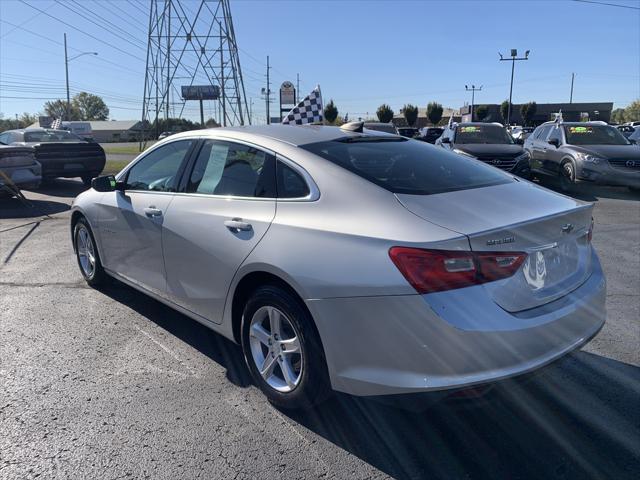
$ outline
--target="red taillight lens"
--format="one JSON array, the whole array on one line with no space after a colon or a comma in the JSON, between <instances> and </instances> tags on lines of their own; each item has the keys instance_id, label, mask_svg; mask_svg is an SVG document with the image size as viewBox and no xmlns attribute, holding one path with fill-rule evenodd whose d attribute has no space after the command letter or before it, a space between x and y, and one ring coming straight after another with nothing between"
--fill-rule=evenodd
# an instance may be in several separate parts
<instances>
[{"instance_id":1,"label":"red taillight lens","mask_svg":"<svg viewBox=\"0 0 640 480\"><path fill-rule=\"evenodd\" d=\"M428 293L465 287L493 281L511 276L516 272L526 257L527 253L515 252L477 252L429 250L405 247L392 247L389 251L390 258L410 284L420 293Z\"/></svg>"}]
</instances>

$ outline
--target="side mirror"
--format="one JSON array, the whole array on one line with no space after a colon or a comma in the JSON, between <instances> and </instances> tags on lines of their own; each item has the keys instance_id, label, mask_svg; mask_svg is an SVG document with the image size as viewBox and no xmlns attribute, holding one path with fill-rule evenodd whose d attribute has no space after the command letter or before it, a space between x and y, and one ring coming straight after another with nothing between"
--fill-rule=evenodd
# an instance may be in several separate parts
<instances>
[{"instance_id":1,"label":"side mirror","mask_svg":"<svg viewBox=\"0 0 640 480\"><path fill-rule=\"evenodd\" d=\"M450 144L451 142L450 138L448 137L443 137L441 141L441 143L446 144Z\"/></svg>"},{"instance_id":2,"label":"side mirror","mask_svg":"<svg viewBox=\"0 0 640 480\"><path fill-rule=\"evenodd\" d=\"M560 145L559 139L555 138L553 139L548 140L548 143L555 146L557 149Z\"/></svg>"},{"instance_id":3,"label":"side mirror","mask_svg":"<svg viewBox=\"0 0 640 480\"><path fill-rule=\"evenodd\" d=\"M92 179L91 183L91 187L95 190L99 192L108 192L117 190L117 183L115 177L112 175L107 175L103 176L100 176Z\"/></svg>"}]
</instances>

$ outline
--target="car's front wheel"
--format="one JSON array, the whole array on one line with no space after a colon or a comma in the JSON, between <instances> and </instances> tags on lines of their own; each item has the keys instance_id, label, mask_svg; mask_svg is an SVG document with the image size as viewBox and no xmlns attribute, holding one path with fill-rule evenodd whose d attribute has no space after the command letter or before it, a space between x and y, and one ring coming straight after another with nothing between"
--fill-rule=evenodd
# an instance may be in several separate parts
<instances>
[{"instance_id":1,"label":"car's front wheel","mask_svg":"<svg viewBox=\"0 0 640 480\"><path fill-rule=\"evenodd\" d=\"M560 171L560 186L563 192L567 192L571 191L575 184L576 180L576 174L574 165L571 160L566 160L561 164Z\"/></svg>"},{"instance_id":2,"label":"car's front wheel","mask_svg":"<svg viewBox=\"0 0 640 480\"><path fill-rule=\"evenodd\" d=\"M258 288L246 303L243 314L242 335L242 343L245 359L254 381L273 404L283 408L309 408L327 398L330 393L329 381L321 343L310 316L303 304L291 293L277 286L268 285Z\"/></svg>"},{"instance_id":3,"label":"car's front wheel","mask_svg":"<svg viewBox=\"0 0 640 480\"><path fill-rule=\"evenodd\" d=\"M73 238L78 264L81 272L86 282L91 286L96 287L104 283L106 275L101 264L100 258L92 231L85 218L80 218L75 225Z\"/></svg>"}]
</instances>

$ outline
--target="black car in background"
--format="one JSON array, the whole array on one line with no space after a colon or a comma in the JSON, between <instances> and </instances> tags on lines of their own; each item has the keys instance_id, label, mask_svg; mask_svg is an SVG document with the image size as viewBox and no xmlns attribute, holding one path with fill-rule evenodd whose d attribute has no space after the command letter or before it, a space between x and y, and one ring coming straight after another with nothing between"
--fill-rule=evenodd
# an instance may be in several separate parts
<instances>
[{"instance_id":1,"label":"black car in background","mask_svg":"<svg viewBox=\"0 0 640 480\"><path fill-rule=\"evenodd\" d=\"M37 128L11 130L0 133L0 142L9 145L34 147L36 160L41 164L43 181L59 177L71 178L76 177L81 177L84 184L89 186L92 178L100 175L105 166L106 158L104 150L99 144L85 140L65 130L60 130Z\"/></svg>"},{"instance_id":2,"label":"black car in background","mask_svg":"<svg viewBox=\"0 0 640 480\"><path fill-rule=\"evenodd\" d=\"M628 186L633 191L640 189L640 147L626 139L617 128L602 122L566 122L558 121L541 124L526 141L524 147L531 158L531 171L535 174L541 174L560 177L562 190L570 190L573 183L584 181L607 185Z\"/></svg>"},{"instance_id":3,"label":"black car in background","mask_svg":"<svg viewBox=\"0 0 640 480\"><path fill-rule=\"evenodd\" d=\"M449 125L438 139L435 144L459 154L475 158L493 166L512 173L524 178L530 178L529 155L524 151L522 146L517 144L502 124L493 123L469 122Z\"/></svg>"},{"instance_id":4,"label":"black car in background","mask_svg":"<svg viewBox=\"0 0 640 480\"><path fill-rule=\"evenodd\" d=\"M418 139L435 145L436 140L441 136L445 129L438 127L426 127L421 129L420 130Z\"/></svg>"},{"instance_id":5,"label":"black car in background","mask_svg":"<svg viewBox=\"0 0 640 480\"><path fill-rule=\"evenodd\" d=\"M399 135L409 138L414 138L418 132L418 129L413 127L396 127L397 133Z\"/></svg>"}]
</instances>

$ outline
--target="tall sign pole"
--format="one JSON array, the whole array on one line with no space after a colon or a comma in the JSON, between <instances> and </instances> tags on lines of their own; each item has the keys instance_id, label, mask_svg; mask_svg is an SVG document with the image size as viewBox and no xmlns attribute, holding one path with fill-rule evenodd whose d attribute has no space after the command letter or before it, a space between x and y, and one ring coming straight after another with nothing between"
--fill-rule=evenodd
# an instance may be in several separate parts
<instances>
[{"instance_id":1,"label":"tall sign pole","mask_svg":"<svg viewBox=\"0 0 640 480\"><path fill-rule=\"evenodd\" d=\"M470 89L466 84L465 86L465 90L467 91L471 91L472 93L471 112L470 110L471 118L471 122L475 121L474 120L474 107L475 91L481 91L482 89L482 85L478 88L475 87L475 85L472 85Z\"/></svg>"},{"instance_id":2,"label":"tall sign pole","mask_svg":"<svg viewBox=\"0 0 640 480\"><path fill-rule=\"evenodd\" d=\"M502 54L499 52L500 57L499 61L511 61L512 63L511 77L509 99L508 112L506 122L506 126L510 125L511 116L512 108L512 101L513 83L514 77L515 61L519 61L528 60L530 50L527 50L524 57L518 58L517 49L511 49L510 54L510 58L504 58Z\"/></svg>"},{"instance_id":3,"label":"tall sign pole","mask_svg":"<svg viewBox=\"0 0 640 480\"><path fill-rule=\"evenodd\" d=\"M569 103L571 104L572 103L573 93L574 85L574 81L575 73L572 73L571 82L570 99Z\"/></svg>"},{"instance_id":4,"label":"tall sign pole","mask_svg":"<svg viewBox=\"0 0 640 480\"><path fill-rule=\"evenodd\" d=\"M270 68L269 63L269 56L267 56L267 60L266 67L267 68L266 75L267 86L266 91L266 117L267 124L271 124L270 115L270 85L269 72Z\"/></svg>"}]
</instances>

